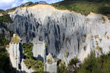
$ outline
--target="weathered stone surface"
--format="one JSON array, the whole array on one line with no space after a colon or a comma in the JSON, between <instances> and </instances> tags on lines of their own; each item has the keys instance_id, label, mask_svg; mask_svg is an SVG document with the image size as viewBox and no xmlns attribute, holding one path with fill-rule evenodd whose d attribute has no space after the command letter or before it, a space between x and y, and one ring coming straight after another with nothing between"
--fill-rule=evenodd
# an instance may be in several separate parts
<instances>
[{"instance_id":1,"label":"weathered stone surface","mask_svg":"<svg viewBox=\"0 0 110 73\"><path fill-rule=\"evenodd\" d=\"M44 42L40 41L37 41L37 42L33 44L33 50L32 48L33 55L37 60L41 60L41 61L45 62L46 53L45 42L43 41Z\"/></svg>"},{"instance_id":2,"label":"weathered stone surface","mask_svg":"<svg viewBox=\"0 0 110 73\"><path fill-rule=\"evenodd\" d=\"M110 23L108 20L108 18L99 14L96 14L92 13L87 16L82 15L74 12L70 12L66 10L58 10L51 6L47 5L34 5L36 6L28 7L24 7L18 8L13 12L9 12L10 16L14 22L15 23L9 24L8 23L7 27L17 33L22 37L24 43L25 42L29 42L33 41L33 38L38 37L39 40L41 41L45 40L45 41L48 46L48 53L52 53L54 57L55 56L59 58L64 60L67 64L69 61L69 60L76 56L82 61L83 61L85 57L89 54L91 50L95 50L97 55L98 55L99 52L96 51L100 51L100 47L102 52L102 53L106 54L109 52L110 44ZM65 55L67 52L67 56Z\"/></svg>"},{"instance_id":3,"label":"weathered stone surface","mask_svg":"<svg viewBox=\"0 0 110 73\"><path fill-rule=\"evenodd\" d=\"M49 53L46 57L46 63L44 65L44 71L46 71L52 73L57 73L57 63L54 59L52 55Z\"/></svg>"},{"instance_id":4,"label":"weathered stone surface","mask_svg":"<svg viewBox=\"0 0 110 73\"><path fill-rule=\"evenodd\" d=\"M17 42L19 43L15 43L14 41L11 41L9 45L7 45L6 50L8 51L10 60L11 63L13 68L17 68L15 69L19 71L21 70L21 62L23 58L23 51L21 45L21 43ZM14 34L12 39L16 37L16 35ZM20 41L20 39L17 35L17 39L19 39Z\"/></svg>"}]
</instances>

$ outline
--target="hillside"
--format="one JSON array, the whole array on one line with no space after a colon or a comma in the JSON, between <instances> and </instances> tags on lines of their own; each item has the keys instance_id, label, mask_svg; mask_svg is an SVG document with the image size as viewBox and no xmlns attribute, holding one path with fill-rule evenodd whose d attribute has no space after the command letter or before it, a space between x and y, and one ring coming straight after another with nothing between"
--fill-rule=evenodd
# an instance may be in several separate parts
<instances>
[{"instance_id":1,"label":"hillside","mask_svg":"<svg viewBox=\"0 0 110 73\"><path fill-rule=\"evenodd\" d=\"M82 1L84 0L80 1L64 1L52 4L53 6L59 9L61 9L65 10L66 9L72 11L76 11L74 12L80 13L84 15L87 15L91 13L89 12L92 12L105 15L109 17L110 20L110 1L106 1L96 2Z\"/></svg>"}]
</instances>

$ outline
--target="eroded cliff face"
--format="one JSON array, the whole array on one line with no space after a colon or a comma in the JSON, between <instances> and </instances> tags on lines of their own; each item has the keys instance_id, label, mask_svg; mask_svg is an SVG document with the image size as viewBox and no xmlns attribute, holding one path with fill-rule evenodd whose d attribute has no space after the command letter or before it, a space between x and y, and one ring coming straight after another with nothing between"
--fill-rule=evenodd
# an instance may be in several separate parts
<instances>
[{"instance_id":1,"label":"eroded cliff face","mask_svg":"<svg viewBox=\"0 0 110 73\"><path fill-rule=\"evenodd\" d=\"M64 60L67 64L69 61L69 60L76 56L82 61L89 54L91 50L95 50L97 56L103 53L106 54L109 52L110 48L110 23L108 20L108 18L99 14L96 14L92 13L87 16L82 15L74 12L70 12L66 10L58 10L53 7L49 5L37 5L30 7L26 7L18 8L14 11L9 13L10 15L10 16L14 22L12 24L8 24L7 27L8 28L18 34L19 34L23 41L24 42L29 42L33 41L34 38L39 37L37 38L41 41L45 40L45 41L48 46L48 50L47 48L48 53L52 53L54 57L55 56L59 58Z\"/></svg>"}]
</instances>

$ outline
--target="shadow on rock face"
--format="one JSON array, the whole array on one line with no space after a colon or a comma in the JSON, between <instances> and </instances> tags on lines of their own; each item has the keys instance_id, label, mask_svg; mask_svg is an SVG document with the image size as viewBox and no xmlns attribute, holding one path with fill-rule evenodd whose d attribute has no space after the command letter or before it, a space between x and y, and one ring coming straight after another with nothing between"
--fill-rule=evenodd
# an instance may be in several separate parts
<instances>
[{"instance_id":1,"label":"shadow on rock face","mask_svg":"<svg viewBox=\"0 0 110 73\"><path fill-rule=\"evenodd\" d=\"M35 57L35 59L40 60L43 62L44 60L42 56L40 55L37 56L39 57Z\"/></svg>"}]
</instances>

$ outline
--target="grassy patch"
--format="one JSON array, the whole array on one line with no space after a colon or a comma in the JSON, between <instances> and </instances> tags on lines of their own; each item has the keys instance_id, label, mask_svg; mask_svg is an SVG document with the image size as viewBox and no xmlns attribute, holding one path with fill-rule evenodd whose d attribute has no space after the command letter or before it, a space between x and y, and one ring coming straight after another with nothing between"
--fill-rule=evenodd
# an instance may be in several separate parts
<instances>
[{"instance_id":1,"label":"grassy patch","mask_svg":"<svg viewBox=\"0 0 110 73\"><path fill-rule=\"evenodd\" d=\"M19 37L17 34L16 36L12 38L11 42L17 43L21 42L20 41L18 37Z\"/></svg>"}]
</instances>

